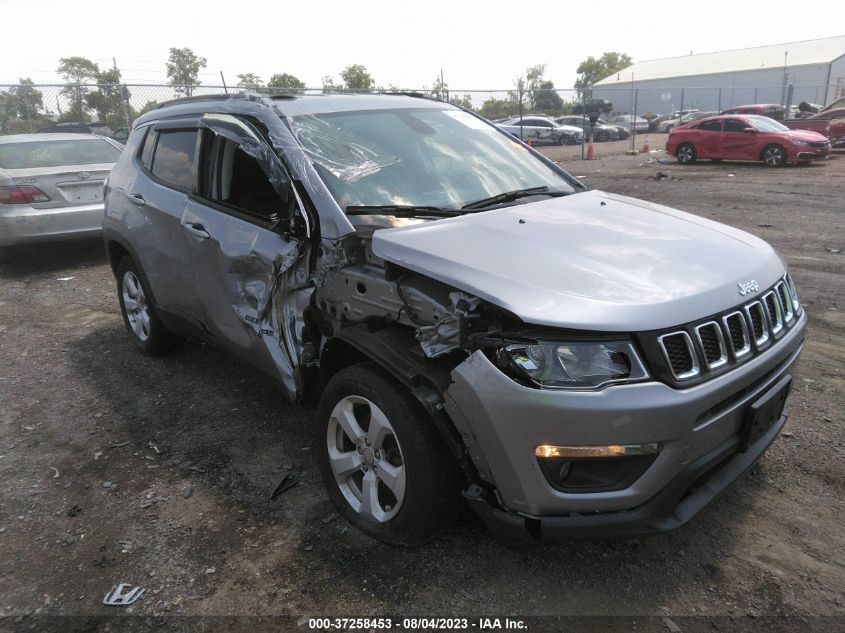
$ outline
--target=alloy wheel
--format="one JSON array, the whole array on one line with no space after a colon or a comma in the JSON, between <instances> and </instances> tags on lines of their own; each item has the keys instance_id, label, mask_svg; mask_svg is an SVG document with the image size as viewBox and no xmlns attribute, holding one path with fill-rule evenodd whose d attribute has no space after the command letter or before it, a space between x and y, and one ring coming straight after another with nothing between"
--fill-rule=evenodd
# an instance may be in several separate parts
<instances>
[{"instance_id":1,"label":"alloy wheel","mask_svg":"<svg viewBox=\"0 0 845 633\"><path fill-rule=\"evenodd\" d=\"M766 165L771 166L777 166L783 163L783 150L779 147L773 146L766 149L764 153L764 161Z\"/></svg>"},{"instance_id":2,"label":"alloy wheel","mask_svg":"<svg viewBox=\"0 0 845 633\"><path fill-rule=\"evenodd\" d=\"M393 427L386 415L376 404L366 398L358 396L347 396L336 404L330 416L327 431L327 446L329 462L337 484L344 498L354 511L366 518L381 523L388 522L396 516L401 508L406 492L405 465L401 449Z\"/></svg>"},{"instance_id":3,"label":"alloy wheel","mask_svg":"<svg viewBox=\"0 0 845 633\"><path fill-rule=\"evenodd\" d=\"M691 162L694 158L694 150L692 146L687 144L681 147L678 151L678 158L679 162L684 163Z\"/></svg>"},{"instance_id":4,"label":"alloy wheel","mask_svg":"<svg viewBox=\"0 0 845 633\"><path fill-rule=\"evenodd\" d=\"M126 314L127 320L134 335L141 341L147 341L150 336L150 315L148 303L142 286L137 276L131 271L126 271L122 279L121 290L124 310Z\"/></svg>"}]
</instances>

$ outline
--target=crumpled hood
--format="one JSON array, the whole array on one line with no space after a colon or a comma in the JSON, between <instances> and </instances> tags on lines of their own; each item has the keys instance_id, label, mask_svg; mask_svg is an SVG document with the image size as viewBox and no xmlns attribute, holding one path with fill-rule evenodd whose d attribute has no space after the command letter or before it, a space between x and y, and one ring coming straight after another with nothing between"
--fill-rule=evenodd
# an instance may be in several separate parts
<instances>
[{"instance_id":1,"label":"crumpled hood","mask_svg":"<svg viewBox=\"0 0 845 633\"><path fill-rule=\"evenodd\" d=\"M740 296L738 282L757 281L761 292L776 282L786 269L781 259L767 243L741 230L663 206L600 191L586 192L399 228L378 230L373 236L373 250L379 257L473 294L514 313L527 323L557 327L614 332L627 332L660 329L700 319L750 300L755 294Z\"/></svg>"}]
</instances>

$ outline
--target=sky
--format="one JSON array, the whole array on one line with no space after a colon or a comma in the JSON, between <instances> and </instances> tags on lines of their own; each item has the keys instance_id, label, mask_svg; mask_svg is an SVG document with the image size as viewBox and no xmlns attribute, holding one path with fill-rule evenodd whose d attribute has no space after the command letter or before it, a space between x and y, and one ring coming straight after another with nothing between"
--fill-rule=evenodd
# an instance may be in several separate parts
<instances>
[{"instance_id":1,"label":"sky","mask_svg":"<svg viewBox=\"0 0 845 633\"><path fill-rule=\"evenodd\" d=\"M309 87L321 87L323 75L332 75L337 83L340 71L348 64L363 64L379 85L414 89L430 86L441 70L450 89L507 89L526 67L546 63L546 76L559 88L572 88L580 60L613 50L641 60L826 37L845 34L845 0L815 0L804 8L794 0L773 0L751 11L737 10L736 2L557 2L538 0L525 4L492 0L327 0L287 1L239 0L191 2L184 0L142 0L138 2L87 0L0 0L0 83L16 83L21 76L42 84L61 80L55 71L61 56L84 56L103 66L111 66L114 56L126 83L167 83L165 65L170 47L188 47L209 61L199 78L203 83L220 85L220 70L229 84L237 83L236 74L254 72L266 81L271 74L286 72L301 78Z\"/></svg>"}]
</instances>

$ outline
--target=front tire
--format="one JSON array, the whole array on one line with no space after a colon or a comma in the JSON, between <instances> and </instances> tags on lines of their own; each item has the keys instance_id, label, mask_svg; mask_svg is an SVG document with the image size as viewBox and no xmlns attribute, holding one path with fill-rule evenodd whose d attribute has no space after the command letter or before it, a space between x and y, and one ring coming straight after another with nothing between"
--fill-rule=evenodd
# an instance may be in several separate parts
<instances>
[{"instance_id":1,"label":"front tire","mask_svg":"<svg viewBox=\"0 0 845 633\"><path fill-rule=\"evenodd\" d=\"M318 426L319 466L332 503L348 521L372 537L394 545L412 546L424 543L450 527L461 506L460 478L457 466L429 416L408 390L372 363L363 363L342 370L330 380L322 396L318 410Z\"/></svg>"},{"instance_id":2,"label":"front tire","mask_svg":"<svg viewBox=\"0 0 845 633\"><path fill-rule=\"evenodd\" d=\"M695 162L697 158L696 148L690 143L683 143L676 149L676 156L680 164L691 164Z\"/></svg>"},{"instance_id":3,"label":"front tire","mask_svg":"<svg viewBox=\"0 0 845 633\"><path fill-rule=\"evenodd\" d=\"M769 145L764 148L761 156L762 162L769 167L779 167L785 165L787 161L787 155L786 151L781 145Z\"/></svg>"},{"instance_id":4,"label":"front tire","mask_svg":"<svg viewBox=\"0 0 845 633\"><path fill-rule=\"evenodd\" d=\"M185 340L175 335L166 329L157 316L150 292L134 260L128 255L121 259L116 273L119 303L124 322L134 342L142 353L152 356L160 356L179 348Z\"/></svg>"}]
</instances>

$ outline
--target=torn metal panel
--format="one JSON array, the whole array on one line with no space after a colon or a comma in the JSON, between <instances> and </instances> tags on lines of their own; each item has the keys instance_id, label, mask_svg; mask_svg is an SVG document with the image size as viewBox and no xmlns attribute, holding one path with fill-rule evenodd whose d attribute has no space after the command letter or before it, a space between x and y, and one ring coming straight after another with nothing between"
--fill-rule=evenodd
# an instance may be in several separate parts
<instances>
[{"instance_id":1,"label":"torn metal panel","mask_svg":"<svg viewBox=\"0 0 845 633\"><path fill-rule=\"evenodd\" d=\"M433 358L460 348L463 342L463 337L466 330L466 321L476 316L471 314L478 306L481 300L461 292L452 292L448 294L451 302L451 308L447 317L441 319L432 325L419 327L417 331L417 338L427 356Z\"/></svg>"},{"instance_id":2,"label":"torn metal panel","mask_svg":"<svg viewBox=\"0 0 845 633\"><path fill-rule=\"evenodd\" d=\"M198 298L193 307L195 319L213 336L234 353L257 365L272 375L279 377L288 395L294 399L300 390L299 363L300 348L295 341L290 314L297 307L286 308L287 297L297 285L296 277L307 252L301 241L289 238L207 207L190 199L181 222L201 224L212 238L198 239L186 234L185 239L191 252L193 279Z\"/></svg>"}]
</instances>

